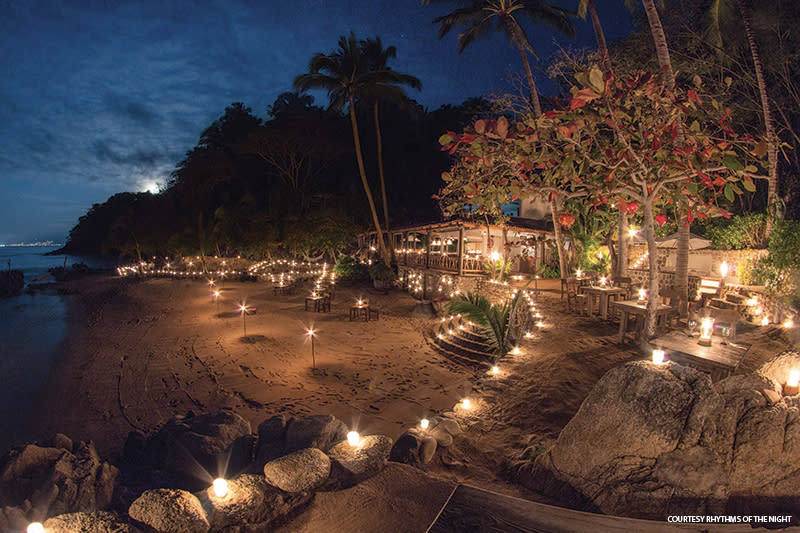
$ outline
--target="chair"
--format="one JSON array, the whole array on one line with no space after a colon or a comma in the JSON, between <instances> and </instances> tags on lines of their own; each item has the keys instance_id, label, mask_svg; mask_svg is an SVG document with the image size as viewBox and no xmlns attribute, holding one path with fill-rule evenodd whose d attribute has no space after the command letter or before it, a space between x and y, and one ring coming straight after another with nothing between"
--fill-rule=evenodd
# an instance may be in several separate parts
<instances>
[{"instance_id":1,"label":"chair","mask_svg":"<svg viewBox=\"0 0 800 533\"><path fill-rule=\"evenodd\" d=\"M578 294L578 287L577 278L571 277L566 279L566 290L568 309L569 311L573 311L573 305L579 314L584 314L586 306L586 295L582 294Z\"/></svg>"},{"instance_id":2,"label":"chair","mask_svg":"<svg viewBox=\"0 0 800 533\"><path fill-rule=\"evenodd\" d=\"M714 328L711 334L732 339L735 338L739 320L740 320L740 315L738 311L734 309L723 309L712 307L705 307L701 312L701 316L710 316L714 321Z\"/></svg>"},{"instance_id":3,"label":"chair","mask_svg":"<svg viewBox=\"0 0 800 533\"><path fill-rule=\"evenodd\" d=\"M681 314L681 304L685 301L685 297L680 292L673 288L668 288L660 291L659 298L662 304L670 306L671 310L669 314L665 317L666 322L665 326L675 325L675 326L679 325Z\"/></svg>"},{"instance_id":4,"label":"chair","mask_svg":"<svg viewBox=\"0 0 800 533\"><path fill-rule=\"evenodd\" d=\"M612 281L615 287L625 288L626 292L623 299L630 299L632 296L632 278L628 277L613 277Z\"/></svg>"}]
</instances>

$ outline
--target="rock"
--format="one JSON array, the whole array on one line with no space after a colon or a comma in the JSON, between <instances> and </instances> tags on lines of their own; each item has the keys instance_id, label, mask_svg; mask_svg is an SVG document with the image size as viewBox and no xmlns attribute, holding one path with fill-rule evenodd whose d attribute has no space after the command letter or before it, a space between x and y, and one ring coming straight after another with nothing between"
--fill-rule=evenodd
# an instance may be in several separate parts
<instances>
[{"instance_id":1,"label":"rock","mask_svg":"<svg viewBox=\"0 0 800 533\"><path fill-rule=\"evenodd\" d=\"M332 462L330 486L341 488L354 485L380 472L386 464L392 445L392 439L382 435L371 435L362 438L361 443L357 446L352 446L346 441L341 442L332 447L327 453Z\"/></svg>"},{"instance_id":2,"label":"rock","mask_svg":"<svg viewBox=\"0 0 800 533\"><path fill-rule=\"evenodd\" d=\"M28 505L24 508L14 506L6 507L0 507L0 531L5 532L10 532L25 531L28 524L34 519L38 519L38 516L29 518L27 515L30 511L30 505L28 501Z\"/></svg>"},{"instance_id":3,"label":"rock","mask_svg":"<svg viewBox=\"0 0 800 533\"><path fill-rule=\"evenodd\" d=\"M89 512L106 508L110 504L119 472L116 468L101 460L91 442L81 442L74 446L74 453L62 448L42 447L32 443L10 453L0 475L0 501L9 506L26 506L25 502L38 509L46 509L49 516L79 511Z\"/></svg>"},{"instance_id":4,"label":"rock","mask_svg":"<svg viewBox=\"0 0 800 533\"><path fill-rule=\"evenodd\" d=\"M774 381L778 384L778 390L782 393L782 387L786 382L792 369L800 370L800 353L795 351L785 351L761 366L757 371L758 374Z\"/></svg>"},{"instance_id":5,"label":"rock","mask_svg":"<svg viewBox=\"0 0 800 533\"><path fill-rule=\"evenodd\" d=\"M148 526L160 533L204 533L209 531L209 524L206 512L197 497L187 491L176 489L155 489L146 491L130 505L128 513L131 518Z\"/></svg>"},{"instance_id":6,"label":"rock","mask_svg":"<svg viewBox=\"0 0 800 533\"><path fill-rule=\"evenodd\" d=\"M425 437L422 441L419 451L419 456L423 464L429 464L433 458L435 454L437 447L437 442L435 438L429 437Z\"/></svg>"},{"instance_id":7,"label":"rock","mask_svg":"<svg viewBox=\"0 0 800 533\"><path fill-rule=\"evenodd\" d=\"M452 445L453 441L453 436L440 426L428 431L428 436L435 439L438 445L442 447L448 447Z\"/></svg>"},{"instance_id":8,"label":"rock","mask_svg":"<svg viewBox=\"0 0 800 533\"><path fill-rule=\"evenodd\" d=\"M0 297L9 297L19 295L24 287L24 276L22 271L18 270L0 270Z\"/></svg>"},{"instance_id":9,"label":"rock","mask_svg":"<svg viewBox=\"0 0 800 533\"><path fill-rule=\"evenodd\" d=\"M461 433L461 429L457 421L448 418L436 417L431 418L431 428L429 429L443 431L448 433L454 437Z\"/></svg>"},{"instance_id":10,"label":"rock","mask_svg":"<svg viewBox=\"0 0 800 533\"><path fill-rule=\"evenodd\" d=\"M417 432L407 431L396 440L390 451L389 458L390 461L408 464L414 466L422 465L422 460L420 456L420 452L422 440Z\"/></svg>"},{"instance_id":11,"label":"rock","mask_svg":"<svg viewBox=\"0 0 800 533\"><path fill-rule=\"evenodd\" d=\"M83 512L64 514L50 518L43 523L46 533L72 533L76 532L87 533L130 533L131 527L114 514L106 511L98 511L91 513L83 513Z\"/></svg>"},{"instance_id":12,"label":"rock","mask_svg":"<svg viewBox=\"0 0 800 533\"><path fill-rule=\"evenodd\" d=\"M312 490L322 485L330 475L331 462L328 456L320 450L315 448L307 448L270 461L264 467L264 476L269 484L288 493L294 493Z\"/></svg>"},{"instance_id":13,"label":"rock","mask_svg":"<svg viewBox=\"0 0 800 533\"><path fill-rule=\"evenodd\" d=\"M253 439L249 422L235 413L223 411L221 412L172 418L147 443L146 452L152 459L153 466L179 476L179 488L196 491L206 487L207 483L197 479L198 462L213 478L243 471L249 465L252 455ZM218 470L226 465L228 469L223 472Z\"/></svg>"},{"instance_id":14,"label":"rock","mask_svg":"<svg viewBox=\"0 0 800 533\"><path fill-rule=\"evenodd\" d=\"M258 439L256 457L256 461L254 467L255 471L262 471L264 464L284 454L287 421L283 415L277 415L263 421L258 427Z\"/></svg>"},{"instance_id":15,"label":"rock","mask_svg":"<svg viewBox=\"0 0 800 533\"><path fill-rule=\"evenodd\" d=\"M212 531L224 530L228 533L271 530L267 525L277 518L290 514L298 507L309 502L314 494L304 493L289 494L269 485L262 475L244 474L228 482L229 492L224 498L218 498L209 488L201 496L201 502L206 510Z\"/></svg>"},{"instance_id":16,"label":"rock","mask_svg":"<svg viewBox=\"0 0 800 533\"><path fill-rule=\"evenodd\" d=\"M51 447L65 450L72 453L73 447L73 443L71 439L65 435L58 432L51 440Z\"/></svg>"},{"instance_id":17,"label":"rock","mask_svg":"<svg viewBox=\"0 0 800 533\"><path fill-rule=\"evenodd\" d=\"M722 514L735 508L737 514L800 513L800 397L777 397L781 374L794 365L796 354L790 352L766 364L755 374L733 376L712 385L706 375L673 363L657 366L644 360L613 368L600 380L550 449L518 467L518 480L525 485L562 500L566 504L616 515L661 519L667 515Z\"/></svg>"},{"instance_id":18,"label":"rock","mask_svg":"<svg viewBox=\"0 0 800 533\"><path fill-rule=\"evenodd\" d=\"M346 438L348 430L344 423L331 415L314 415L306 417L289 420L286 434L285 452L291 452L306 448L317 448L325 452L336 443Z\"/></svg>"}]
</instances>

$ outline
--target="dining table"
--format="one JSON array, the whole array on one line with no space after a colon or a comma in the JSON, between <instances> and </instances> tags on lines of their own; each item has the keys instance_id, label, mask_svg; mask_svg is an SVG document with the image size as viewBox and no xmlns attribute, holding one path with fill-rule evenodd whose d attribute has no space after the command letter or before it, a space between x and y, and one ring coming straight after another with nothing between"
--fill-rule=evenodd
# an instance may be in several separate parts
<instances>
[{"instance_id":1,"label":"dining table","mask_svg":"<svg viewBox=\"0 0 800 533\"><path fill-rule=\"evenodd\" d=\"M594 313L594 303L596 298L598 303L598 310L601 318L605 320L608 315L609 301L618 299L627 293L626 289L619 287L615 287L607 285L590 285L583 288L583 294L586 295L587 307L587 314L591 317Z\"/></svg>"},{"instance_id":2,"label":"dining table","mask_svg":"<svg viewBox=\"0 0 800 533\"><path fill-rule=\"evenodd\" d=\"M611 307L617 309L620 313L620 325L618 337L618 343L622 345L626 334L629 319L632 315L637 323L634 329L634 335L636 339L641 338L644 334L646 320L647 306L647 300L635 300L630 300L614 301L610 303ZM656 324L666 321L667 316L673 312L673 308L666 304L658 303L656 310Z\"/></svg>"}]
</instances>

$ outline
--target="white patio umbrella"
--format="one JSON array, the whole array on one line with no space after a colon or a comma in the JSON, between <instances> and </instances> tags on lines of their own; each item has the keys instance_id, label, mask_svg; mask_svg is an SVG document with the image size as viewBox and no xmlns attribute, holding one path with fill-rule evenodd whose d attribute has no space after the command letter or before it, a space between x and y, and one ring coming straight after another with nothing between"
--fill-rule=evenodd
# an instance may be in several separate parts
<instances>
[{"instance_id":1,"label":"white patio umbrella","mask_svg":"<svg viewBox=\"0 0 800 533\"><path fill-rule=\"evenodd\" d=\"M706 248L711 245L711 241L691 233L689 235L689 250L696 250ZM657 240L657 247L664 248L677 248L678 238L678 232L662 239Z\"/></svg>"}]
</instances>

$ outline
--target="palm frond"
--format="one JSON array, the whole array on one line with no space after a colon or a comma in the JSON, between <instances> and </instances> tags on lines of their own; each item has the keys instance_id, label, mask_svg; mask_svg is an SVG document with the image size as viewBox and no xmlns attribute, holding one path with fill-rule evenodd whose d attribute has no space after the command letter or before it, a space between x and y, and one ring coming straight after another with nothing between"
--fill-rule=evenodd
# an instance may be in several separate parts
<instances>
[{"instance_id":1,"label":"palm frond","mask_svg":"<svg viewBox=\"0 0 800 533\"><path fill-rule=\"evenodd\" d=\"M569 17L576 17L577 13L569 10L553 6L538 0L527 0L523 2L525 15L534 22L543 24L552 28L566 36L572 38L575 33L574 26Z\"/></svg>"},{"instance_id":2,"label":"palm frond","mask_svg":"<svg viewBox=\"0 0 800 533\"><path fill-rule=\"evenodd\" d=\"M486 15L482 8L469 7L457 9L452 12L432 20L434 24L439 24L439 38L443 37L455 26L474 26L480 24Z\"/></svg>"},{"instance_id":3,"label":"palm frond","mask_svg":"<svg viewBox=\"0 0 800 533\"><path fill-rule=\"evenodd\" d=\"M489 33L492 28L492 16L484 16L481 20L471 26L459 34L458 39L458 53L462 53L465 48L471 44L471 43Z\"/></svg>"}]
</instances>

